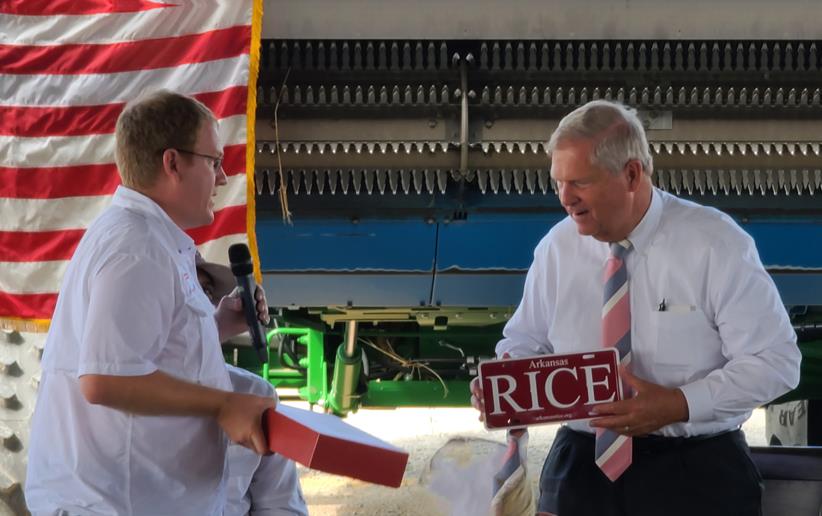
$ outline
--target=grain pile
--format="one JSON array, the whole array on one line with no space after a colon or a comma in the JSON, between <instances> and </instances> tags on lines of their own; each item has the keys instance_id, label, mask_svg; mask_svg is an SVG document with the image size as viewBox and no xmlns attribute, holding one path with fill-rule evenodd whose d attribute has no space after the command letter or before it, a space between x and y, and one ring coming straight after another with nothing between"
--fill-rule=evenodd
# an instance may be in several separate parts
<instances>
[{"instance_id":1,"label":"grain pile","mask_svg":"<svg viewBox=\"0 0 822 516\"><path fill-rule=\"evenodd\" d=\"M363 410L349 417L347 422L408 451L410 455L402 487L394 489L300 468L302 485L311 516L449 516L449 503L424 483L431 477L426 472L429 464L443 446L455 437L468 438L475 440L490 440L502 446L506 440L504 432L487 432L477 420L476 412L471 408L449 409L444 408L430 409L406 408L394 410ZM535 494L540 471L557 429L557 425L545 425L531 428L528 449L528 472ZM764 410L758 410L744 427L750 444L765 444ZM444 455L458 463L467 461L471 454L463 448L447 448Z\"/></svg>"}]
</instances>

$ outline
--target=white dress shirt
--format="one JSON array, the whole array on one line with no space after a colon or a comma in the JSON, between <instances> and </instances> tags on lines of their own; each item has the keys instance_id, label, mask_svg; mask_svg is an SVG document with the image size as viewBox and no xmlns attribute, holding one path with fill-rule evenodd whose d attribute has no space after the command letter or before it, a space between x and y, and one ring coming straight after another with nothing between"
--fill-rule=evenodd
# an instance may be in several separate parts
<instances>
[{"instance_id":1,"label":"white dress shirt","mask_svg":"<svg viewBox=\"0 0 822 516\"><path fill-rule=\"evenodd\" d=\"M308 512L303 496L295 463L279 454L275 454L263 457L242 446L232 443L228 447L228 469L227 502L224 516L307 516ZM235 391L269 397L277 397L272 386L260 377L242 369L228 365L228 372Z\"/></svg>"},{"instance_id":2,"label":"white dress shirt","mask_svg":"<svg viewBox=\"0 0 822 516\"><path fill-rule=\"evenodd\" d=\"M205 417L142 416L88 403L79 389L79 377L88 374L135 376L161 371L182 379L229 391L231 387L220 346L213 307L197 283L194 242L149 197L120 186L110 205L87 230L67 268L45 346L41 381L32 424L25 496L33 514L52 514L62 509L69 514L152 515L220 515L225 503L224 465L227 439L214 419Z\"/></svg>"},{"instance_id":3,"label":"white dress shirt","mask_svg":"<svg viewBox=\"0 0 822 516\"><path fill-rule=\"evenodd\" d=\"M628 237L634 248L626 257L631 310L632 372L638 377L663 386L680 388L686 397L690 416L689 422L665 426L657 433L668 436L686 436L707 434L739 427L756 407L788 391L798 384L800 356L795 335L774 283L761 264L754 242L730 217L714 209L692 203L655 189L647 213ZM600 348L604 265L609 253L608 244L578 234L576 224L569 217L554 226L536 247L533 262L527 275L522 301L505 328L496 349L498 357L507 352L515 358L537 355L583 352ZM568 423L575 430L592 431L586 420ZM664 299L665 311L658 310Z\"/></svg>"}]
</instances>

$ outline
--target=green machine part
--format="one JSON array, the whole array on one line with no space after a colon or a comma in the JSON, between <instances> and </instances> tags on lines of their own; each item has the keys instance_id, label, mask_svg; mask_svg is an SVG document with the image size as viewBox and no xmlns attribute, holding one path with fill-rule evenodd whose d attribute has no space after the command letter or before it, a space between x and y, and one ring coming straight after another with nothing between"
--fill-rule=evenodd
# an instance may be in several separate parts
<instances>
[{"instance_id":1,"label":"green machine part","mask_svg":"<svg viewBox=\"0 0 822 516\"><path fill-rule=\"evenodd\" d=\"M301 398L312 404L316 404L322 400L324 404L328 394L327 369L327 364L324 358L323 333L310 328L301 328L283 327L274 329L267 334L269 362L263 365L262 377L274 386L297 387ZM295 336L297 344L307 347L306 356L297 359L297 363L293 363L292 359L286 355L271 357L271 341L274 336Z\"/></svg>"},{"instance_id":2,"label":"green machine part","mask_svg":"<svg viewBox=\"0 0 822 516\"><path fill-rule=\"evenodd\" d=\"M362 406L377 407L413 407L417 406L436 407L459 407L469 405L470 396L469 381L459 380L429 381L389 381L373 380L368 382L367 390L361 401Z\"/></svg>"},{"instance_id":3,"label":"green machine part","mask_svg":"<svg viewBox=\"0 0 822 516\"><path fill-rule=\"evenodd\" d=\"M332 386L327 406L336 414L343 415L356 410L358 405L358 397L356 390L361 370L362 356L362 349L356 348L350 356L347 352L345 345L341 344L337 350L333 375Z\"/></svg>"},{"instance_id":4,"label":"green machine part","mask_svg":"<svg viewBox=\"0 0 822 516\"><path fill-rule=\"evenodd\" d=\"M351 332L350 328L343 334L334 335L342 340L335 352L335 359L332 364L323 350L327 335L320 330L307 327L281 327L268 332L270 362L259 373L275 387L296 388L301 399L323 406L328 411L343 416L362 407L382 407L386 408L424 406L467 406L470 396L468 379L447 378L421 378L412 374L400 377L378 379L370 378L361 384L363 362L374 360L374 356L364 357L366 348L355 344L351 339L358 340L362 337L367 341L378 336L397 338L419 337L422 348L441 353L446 350L435 343L444 338L444 333L427 329L421 332L364 330ZM490 337L486 339L485 334L474 329L453 328L449 334L450 340L464 347L469 343L474 347L478 341L496 341L496 335L489 333ZM300 349L290 353L276 352L275 338L290 336ZM244 365L252 363L254 358L249 356ZM333 373L328 369L333 366Z\"/></svg>"},{"instance_id":5,"label":"green machine part","mask_svg":"<svg viewBox=\"0 0 822 516\"><path fill-rule=\"evenodd\" d=\"M363 357L362 350L357 344L358 321L354 320L345 321L344 342L338 346L336 353L331 392L328 401L327 409L339 415L343 415L356 410L359 403L357 390Z\"/></svg>"},{"instance_id":6,"label":"green machine part","mask_svg":"<svg viewBox=\"0 0 822 516\"><path fill-rule=\"evenodd\" d=\"M315 327L298 326L275 328L267 333L269 362L261 367L250 346L229 346L224 348L226 361L261 375L276 388L295 388L300 398L312 404L319 404L327 411L343 416L362 407L442 407L469 406L469 381L480 361L493 356L495 344L501 333L501 325L485 327L449 327L444 331L433 328L419 328L416 332L404 328L382 328L358 323L357 332L325 332ZM796 400L822 400L822 314L814 312L797 318L793 322L799 336L799 345L803 358L799 387L771 403L779 403ZM405 368L403 373L384 369L385 355L380 349L389 349L393 358ZM330 353L326 355L326 344L336 346L334 363L330 363ZM292 339L277 348L274 339L282 337ZM454 354L461 364L458 369L453 360ZM384 346L389 338L393 345ZM426 363L431 367L415 365Z\"/></svg>"},{"instance_id":7,"label":"green machine part","mask_svg":"<svg viewBox=\"0 0 822 516\"><path fill-rule=\"evenodd\" d=\"M445 332L429 328L412 331L405 329L380 329L368 326L360 329L353 331L325 333L322 328L302 326L278 327L267 332L269 362L261 366L251 348L243 345L226 346L224 350L226 361L247 369L260 375L276 388L295 389L300 399L322 406L327 411L343 416L362 407L443 407L468 406L470 397L468 369L480 359L491 355L498 330L454 327ZM380 339L392 339L393 346L388 347L403 365L412 367L403 374L384 370L385 356L374 345ZM459 350L472 350L475 354L466 360L465 353ZM415 366L414 363L427 363L431 367ZM333 363L329 352L335 350ZM421 353L427 358L415 359ZM355 321L345 321L347 326Z\"/></svg>"}]
</instances>

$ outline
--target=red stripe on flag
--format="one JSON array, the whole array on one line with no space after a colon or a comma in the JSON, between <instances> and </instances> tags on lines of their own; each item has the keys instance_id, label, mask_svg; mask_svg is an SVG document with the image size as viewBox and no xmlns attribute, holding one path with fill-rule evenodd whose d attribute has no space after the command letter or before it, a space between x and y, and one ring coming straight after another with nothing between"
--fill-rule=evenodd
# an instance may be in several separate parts
<instances>
[{"instance_id":1,"label":"red stripe on flag","mask_svg":"<svg viewBox=\"0 0 822 516\"><path fill-rule=\"evenodd\" d=\"M75 136L112 133L115 127L116 121L125 104L120 103L96 106L56 107L21 107L0 106L0 135L4 135L24 137Z\"/></svg>"},{"instance_id":2,"label":"red stripe on flag","mask_svg":"<svg viewBox=\"0 0 822 516\"><path fill-rule=\"evenodd\" d=\"M57 300L57 293L31 294L13 294L0 291L0 317L12 317L24 319L48 319L52 317Z\"/></svg>"},{"instance_id":3,"label":"red stripe on flag","mask_svg":"<svg viewBox=\"0 0 822 516\"><path fill-rule=\"evenodd\" d=\"M68 136L77 136L114 133L117 120L126 103L113 103L104 105L88 106L48 107L0 106L0 135L27 137ZM196 94L195 97L209 107L218 119L246 113L247 88L243 86L236 86L219 91Z\"/></svg>"},{"instance_id":4,"label":"red stripe on flag","mask_svg":"<svg viewBox=\"0 0 822 516\"><path fill-rule=\"evenodd\" d=\"M246 157L246 145L244 144L228 145L224 147L224 153L223 168L227 176L239 175L245 173Z\"/></svg>"},{"instance_id":5,"label":"red stripe on flag","mask_svg":"<svg viewBox=\"0 0 822 516\"><path fill-rule=\"evenodd\" d=\"M184 64L205 62L248 54L251 34L247 26L237 26L203 33L111 44L75 44L40 46L32 45L0 45L0 73L11 74L79 74L112 73L180 66Z\"/></svg>"},{"instance_id":6,"label":"red stripe on flag","mask_svg":"<svg viewBox=\"0 0 822 516\"><path fill-rule=\"evenodd\" d=\"M84 165L61 167L36 167L28 168L0 167L0 198L51 199L103 195L112 195L121 182L115 163L104 164ZM246 147L244 143L224 147L224 169L228 177L245 173Z\"/></svg>"},{"instance_id":7,"label":"red stripe on flag","mask_svg":"<svg viewBox=\"0 0 822 516\"><path fill-rule=\"evenodd\" d=\"M193 96L207 106L215 115L219 119L225 118L231 116L246 114L247 99L248 89L246 85L230 87L220 91L200 93L193 95Z\"/></svg>"},{"instance_id":8,"label":"red stripe on flag","mask_svg":"<svg viewBox=\"0 0 822 516\"><path fill-rule=\"evenodd\" d=\"M73 229L71 230L32 232L0 231L0 247L6 250L3 257L3 261L10 262L21 262L67 260L71 258L86 229Z\"/></svg>"},{"instance_id":9,"label":"red stripe on flag","mask_svg":"<svg viewBox=\"0 0 822 516\"><path fill-rule=\"evenodd\" d=\"M115 164L106 164L84 165L79 166L24 168L0 167L0 197L36 199L54 199L58 198L112 194L120 183L120 178Z\"/></svg>"},{"instance_id":10,"label":"red stripe on flag","mask_svg":"<svg viewBox=\"0 0 822 516\"><path fill-rule=\"evenodd\" d=\"M247 209L245 205L231 206L215 212L214 221L211 225L198 227L187 230L186 232L195 242L197 246L204 242L217 239L232 234L245 234L246 230L246 213Z\"/></svg>"},{"instance_id":11,"label":"red stripe on flag","mask_svg":"<svg viewBox=\"0 0 822 516\"><path fill-rule=\"evenodd\" d=\"M6 0L0 4L0 13L16 15L44 16L51 15L83 15L107 13L119 13L138 12L167 7L177 7L173 4L169 4L142 0L119 0L115 2L108 0Z\"/></svg>"}]
</instances>

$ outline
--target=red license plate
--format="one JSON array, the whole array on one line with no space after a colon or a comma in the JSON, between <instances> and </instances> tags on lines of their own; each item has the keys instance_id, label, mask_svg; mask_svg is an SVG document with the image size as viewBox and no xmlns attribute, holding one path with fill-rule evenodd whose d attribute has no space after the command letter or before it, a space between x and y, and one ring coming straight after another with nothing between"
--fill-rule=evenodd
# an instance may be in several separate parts
<instances>
[{"instance_id":1,"label":"red license plate","mask_svg":"<svg viewBox=\"0 0 822 516\"><path fill-rule=\"evenodd\" d=\"M479 364L479 373L483 390L485 410L485 423L487 428L506 428L592 418L590 411L594 405L623 399L618 372L618 352L614 347L593 352L486 361Z\"/></svg>"}]
</instances>

